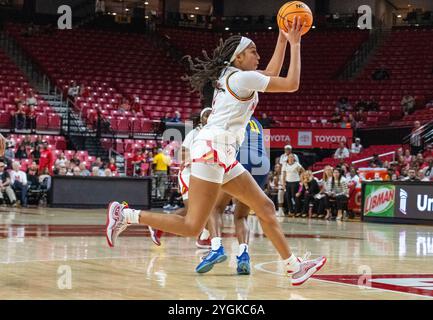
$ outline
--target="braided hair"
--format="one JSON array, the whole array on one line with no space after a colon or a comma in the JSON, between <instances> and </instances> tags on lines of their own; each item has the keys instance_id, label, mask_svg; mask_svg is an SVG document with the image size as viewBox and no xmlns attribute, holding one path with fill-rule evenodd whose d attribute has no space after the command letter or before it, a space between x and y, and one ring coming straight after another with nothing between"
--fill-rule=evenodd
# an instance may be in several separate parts
<instances>
[{"instance_id":1,"label":"braided hair","mask_svg":"<svg viewBox=\"0 0 433 320\"><path fill-rule=\"evenodd\" d=\"M219 46L214 50L212 58L210 57L205 50L202 51L204 59L196 58L193 60L191 56L186 56L183 58L188 60L189 65L192 75L181 78L186 81L189 81L193 91L199 92L202 99L204 98L204 89L209 88L209 83L214 89L217 88L216 83L223 69L230 65L230 60L241 40L241 35L234 35L224 41L220 38Z\"/></svg>"}]
</instances>

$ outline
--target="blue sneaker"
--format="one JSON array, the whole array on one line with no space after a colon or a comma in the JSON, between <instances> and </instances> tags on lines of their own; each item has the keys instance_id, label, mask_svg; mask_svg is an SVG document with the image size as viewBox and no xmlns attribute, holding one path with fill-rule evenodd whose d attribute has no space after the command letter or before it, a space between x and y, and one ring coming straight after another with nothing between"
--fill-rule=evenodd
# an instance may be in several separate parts
<instances>
[{"instance_id":1,"label":"blue sneaker","mask_svg":"<svg viewBox=\"0 0 433 320\"><path fill-rule=\"evenodd\" d=\"M221 247L217 250L212 250L204 257L202 261L196 268L196 272L199 273L204 273L208 272L212 269L215 264L223 262L227 260L227 256L225 254L223 246L219 246Z\"/></svg>"},{"instance_id":2,"label":"blue sneaker","mask_svg":"<svg viewBox=\"0 0 433 320\"><path fill-rule=\"evenodd\" d=\"M249 275L250 273L250 258L248 253L246 250L239 256L237 256L237 273L240 275Z\"/></svg>"}]
</instances>

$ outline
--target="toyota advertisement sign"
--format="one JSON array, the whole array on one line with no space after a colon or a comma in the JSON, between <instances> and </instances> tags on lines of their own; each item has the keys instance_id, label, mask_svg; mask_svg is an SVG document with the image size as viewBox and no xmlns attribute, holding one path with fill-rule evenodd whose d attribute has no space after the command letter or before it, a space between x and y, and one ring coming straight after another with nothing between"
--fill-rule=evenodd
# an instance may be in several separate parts
<instances>
[{"instance_id":1,"label":"toyota advertisement sign","mask_svg":"<svg viewBox=\"0 0 433 320\"><path fill-rule=\"evenodd\" d=\"M402 223L406 222L419 223L431 221L433 224L433 184L428 182L365 182L362 188L362 218L366 221L395 222Z\"/></svg>"}]
</instances>

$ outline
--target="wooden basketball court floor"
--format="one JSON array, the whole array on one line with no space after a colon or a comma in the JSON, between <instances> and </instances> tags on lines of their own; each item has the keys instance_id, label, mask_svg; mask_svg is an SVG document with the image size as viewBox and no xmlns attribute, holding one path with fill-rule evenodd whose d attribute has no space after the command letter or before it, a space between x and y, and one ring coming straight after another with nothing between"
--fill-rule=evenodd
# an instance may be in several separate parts
<instances>
[{"instance_id":1,"label":"wooden basketball court floor","mask_svg":"<svg viewBox=\"0 0 433 320\"><path fill-rule=\"evenodd\" d=\"M252 275L239 277L236 272L237 245L231 216L225 216L224 243L229 259L206 274L196 274L194 270L200 259L206 252L195 247L195 240L165 235L161 248L153 245L146 227L131 227L120 237L117 248L108 248L104 234L105 210L46 209L11 209L0 208L0 299L218 299L429 299L433 298L433 226L374 224L358 222L311 221L305 219L279 218L288 241L298 256L309 250L312 256L326 255L329 261L316 276L300 287L292 287L269 240L263 236L255 216L249 216L249 224L251 228L250 251L252 262Z\"/></svg>"}]
</instances>

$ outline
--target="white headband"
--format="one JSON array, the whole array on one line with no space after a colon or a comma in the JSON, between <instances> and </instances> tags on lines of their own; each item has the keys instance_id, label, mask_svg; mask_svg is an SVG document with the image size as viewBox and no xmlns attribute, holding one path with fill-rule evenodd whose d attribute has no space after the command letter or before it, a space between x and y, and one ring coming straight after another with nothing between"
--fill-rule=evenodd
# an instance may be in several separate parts
<instances>
[{"instance_id":1,"label":"white headband","mask_svg":"<svg viewBox=\"0 0 433 320\"><path fill-rule=\"evenodd\" d=\"M253 41L250 39L246 37L241 37L241 40L235 51L230 60L230 62L233 62L235 60L236 56L243 52Z\"/></svg>"},{"instance_id":2,"label":"white headband","mask_svg":"<svg viewBox=\"0 0 433 320\"><path fill-rule=\"evenodd\" d=\"M203 117L204 113L208 111L212 111L212 108L208 107L206 108L205 108L201 111L200 115L200 119Z\"/></svg>"}]
</instances>

